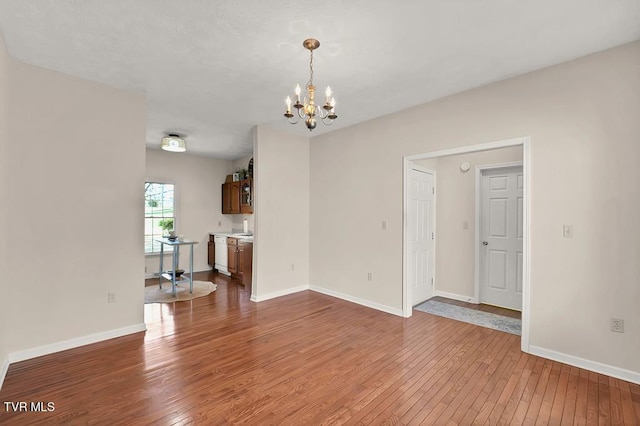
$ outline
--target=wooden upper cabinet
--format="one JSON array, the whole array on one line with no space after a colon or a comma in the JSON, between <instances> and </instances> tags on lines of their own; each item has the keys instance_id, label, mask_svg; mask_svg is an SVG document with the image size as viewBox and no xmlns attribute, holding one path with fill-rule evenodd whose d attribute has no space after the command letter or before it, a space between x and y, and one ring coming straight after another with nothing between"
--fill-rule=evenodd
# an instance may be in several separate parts
<instances>
[{"instance_id":1,"label":"wooden upper cabinet","mask_svg":"<svg viewBox=\"0 0 640 426\"><path fill-rule=\"evenodd\" d=\"M240 181L234 182L229 182L222 184L222 214L235 214L240 213Z\"/></svg>"},{"instance_id":2,"label":"wooden upper cabinet","mask_svg":"<svg viewBox=\"0 0 640 426\"><path fill-rule=\"evenodd\" d=\"M240 180L240 212L244 214L253 214L253 179L251 178Z\"/></svg>"},{"instance_id":3,"label":"wooden upper cabinet","mask_svg":"<svg viewBox=\"0 0 640 426\"><path fill-rule=\"evenodd\" d=\"M253 179L249 178L234 182L227 182L222 185L222 214L253 214Z\"/></svg>"},{"instance_id":4,"label":"wooden upper cabinet","mask_svg":"<svg viewBox=\"0 0 640 426\"><path fill-rule=\"evenodd\" d=\"M231 213L231 203L230 192L229 183L223 183L222 186L221 195L222 193L222 212L223 214L227 214Z\"/></svg>"},{"instance_id":5,"label":"wooden upper cabinet","mask_svg":"<svg viewBox=\"0 0 640 426\"><path fill-rule=\"evenodd\" d=\"M230 185L230 193L231 213L240 213L240 182L232 182Z\"/></svg>"}]
</instances>

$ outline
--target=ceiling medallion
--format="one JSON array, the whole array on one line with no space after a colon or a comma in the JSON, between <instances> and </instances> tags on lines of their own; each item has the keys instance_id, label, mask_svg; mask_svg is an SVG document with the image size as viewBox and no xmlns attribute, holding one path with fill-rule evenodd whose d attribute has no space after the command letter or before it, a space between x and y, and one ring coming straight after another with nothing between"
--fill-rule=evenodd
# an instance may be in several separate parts
<instances>
[{"instance_id":1,"label":"ceiling medallion","mask_svg":"<svg viewBox=\"0 0 640 426\"><path fill-rule=\"evenodd\" d=\"M306 86L306 95L301 103L300 99L301 89L298 83L295 89L295 102L292 107L297 110L297 114L292 113L291 97L287 96L286 101L287 108L284 114L290 124L297 124L303 118L307 127L311 131L317 126L317 118L320 118L325 125L331 125L337 117L335 113L335 99L332 95L331 89L328 85L325 92L326 100L322 107L315 104L315 92L316 88L313 84L313 51L320 46L320 42L315 39L308 39L303 42L303 46L310 51L310 78ZM296 114L299 118L292 120Z\"/></svg>"}]
</instances>

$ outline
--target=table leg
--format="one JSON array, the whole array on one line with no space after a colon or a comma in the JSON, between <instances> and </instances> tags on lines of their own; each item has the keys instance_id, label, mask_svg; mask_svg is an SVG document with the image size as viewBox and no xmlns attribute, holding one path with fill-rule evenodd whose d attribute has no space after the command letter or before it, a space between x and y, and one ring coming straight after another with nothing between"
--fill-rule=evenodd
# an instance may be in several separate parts
<instances>
[{"instance_id":1,"label":"table leg","mask_svg":"<svg viewBox=\"0 0 640 426\"><path fill-rule=\"evenodd\" d=\"M173 261L172 282L172 294L175 298L176 294L176 280L177 260L177 255L179 246L174 246L173 249Z\"/></svg>"},{"instance_id":2,"label":"table leg","mask_svg":"<svg viewBox=\"0 0 640 426\"><path fill-rule=\"evenodd\" d=\"M161 243L160 246L160 252L159 265L160 269L159 276L159 288L162 289L162 282L163 276L162 278L163 268L163 254L164 244Z\"/></svg>"},{"instance_id":3,"label":"table leg","mask_svg":"<svg viewBox=\"0 0 640 426\"><path fill-rule=\"evenodd\" d=\"M193 246L195 245L191 244L190 247L190 267L189 271L190 271L189 275L190 287L190 292L192 295L193 291Z\"/></svg>"}]
</instances>

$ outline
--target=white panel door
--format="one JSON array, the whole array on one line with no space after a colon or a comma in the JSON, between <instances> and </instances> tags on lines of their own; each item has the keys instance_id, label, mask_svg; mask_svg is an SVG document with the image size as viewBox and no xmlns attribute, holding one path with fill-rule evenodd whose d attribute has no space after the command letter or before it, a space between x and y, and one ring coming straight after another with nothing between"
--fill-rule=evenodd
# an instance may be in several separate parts
<instances>
[{"instance_id":1,"label":"white panel door","mask_svg":"<svg viewBox=\"0 0 640 426\"><path fill-rule=\"evenodd\" d=\"M434 233L434 174L412 168L410 176L410 186L408 220L409 258L409 280L412 290L412 307L433 296L435 254Z\"/></svg>"},{"instance_id":2,"label":"white panel door","mask_svg":"<svg viewBox=\"0 0 640 426\"><path fill-rule=\"evenodd\" d=\"M521 166L488 170L483 171L481 185L482 196L481 223L480 296L480 302L518 310L522 310L522 270L523 248L523 175Z\"/></svg>"}]
</instances>

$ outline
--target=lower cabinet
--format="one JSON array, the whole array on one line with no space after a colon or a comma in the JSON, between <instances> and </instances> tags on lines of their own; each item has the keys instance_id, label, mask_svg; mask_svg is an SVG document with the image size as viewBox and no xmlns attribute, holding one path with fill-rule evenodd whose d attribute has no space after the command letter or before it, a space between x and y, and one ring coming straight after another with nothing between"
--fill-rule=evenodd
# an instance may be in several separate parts
<instances>
[{"instance_id":1,"label":"lower cabinet","mask_svg":"<svg viewBox=\"0 0 640 426\"><path fill-rule=\"evenodd\" d=\"M253 246L252 242L245 241L241 239L232 237L227 237L228 264L227 268L233 278L238 279L249 293L251 293L252 273L252 256Z\"/></svg>"},{"instance_id":2,"label":"lower cabinet","mask_svg":"<svg viewBox=\"0 0 640 426\"><path fill-rule=\"evenodd\" d=\"M215 271L215 252L214 235L210 235L209 237L208 246L208 263Z\"/></svg>"},{"instance_id":3,"label":"lower cabinet","mask_svg":"<svg viewBox=\"0 0 640 426\"><path fill-rule=\"evenodd\" d=\"M227 237L227 268L229 272L233 275L238 275L238 239L231 237Z\"/></svg>"},{"instance_id":4,"label":"lower cabinet","mask_svg":"<svg viewBox=\"0 0 640 426\"><path fill-rule=\"evenodd\" d=\"M241 262L242 264L242 279L245 290L252 294L252 262L253 242L241 242L244 248Z\"/></svg>"}]
</instances>

